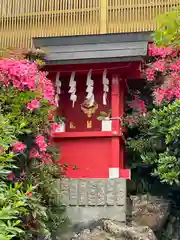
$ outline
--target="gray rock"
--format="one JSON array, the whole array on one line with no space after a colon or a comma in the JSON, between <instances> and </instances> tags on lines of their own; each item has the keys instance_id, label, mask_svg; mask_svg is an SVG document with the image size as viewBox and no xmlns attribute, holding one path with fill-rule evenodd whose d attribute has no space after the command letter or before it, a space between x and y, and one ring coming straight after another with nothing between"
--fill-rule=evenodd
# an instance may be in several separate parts
<instances>
[{"instance_id":1,"label":"gray rock","mask_svg":"<svg viewBox=\"0 0 180 240\"><path fill-rule=\"evenodd\" d=\"M156 232L161 231L167 221L168 218L170 214L171 206L170 202L162 198L161 198L154 196L144 195L140 195L142 196L131 196L132 204L132 221L138 225L143 226L147 226Z\"/></svg>"},{"instance_id":2,"label":"gray rock","mask_svg":"<svg viewBox=\"0 0 180 240\"><path fill-rule=\"evenodd\" d=\"M132 227L119 224L110 220L102 220L102 226L98 226L94 229L92 230L88 229L84 229L81 233L80 232L76 239L79 240L157 240L152 230L148 227L141 227L143 226L136 227L134 226Z\"/></svg>"},{"instance_id":3,"label":"gray rock","mask_svg":"<svg viewBox=\"0 0 180 240\"><path fill-rule=\"evenodd\" d=\"M104 229L105 231L110 233L117 238L114 239L131 240L156 240L156 237L154 233L149 227L141 226L131 226L133 227L128 226L124 226L116 224L113 222L109 220L105 220L107 221L104 221Z\"/></svg>"}]
</instances>

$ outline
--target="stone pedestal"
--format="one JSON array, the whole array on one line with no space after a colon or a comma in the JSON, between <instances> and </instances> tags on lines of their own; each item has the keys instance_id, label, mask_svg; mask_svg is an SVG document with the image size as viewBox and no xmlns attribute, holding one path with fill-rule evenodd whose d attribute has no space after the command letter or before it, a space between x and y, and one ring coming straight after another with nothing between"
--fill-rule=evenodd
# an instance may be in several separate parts
<instances>
[{"instance_id":1,"label":"stone pedestal","mask_svg":"<svg viewBox=\"0 0 180 240\"><path fill-rule=\"evenodd\" d=\"M71 220L72 224L81 224L79 223L87 224L94 221L97 221L104 218L113 220L125 223L126 219L126 180L122 179L67 179L62 181L60 186L63 190L64 202L67 207L67 211L69 219Z\"/></svg>"}]
</instances>

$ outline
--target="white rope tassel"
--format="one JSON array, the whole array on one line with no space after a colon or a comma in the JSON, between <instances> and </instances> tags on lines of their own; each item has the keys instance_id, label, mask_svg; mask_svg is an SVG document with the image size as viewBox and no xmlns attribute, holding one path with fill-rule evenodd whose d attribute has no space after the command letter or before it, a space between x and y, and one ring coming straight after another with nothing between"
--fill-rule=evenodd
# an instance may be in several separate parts
<instances>
[{"instance_id":1,"label":"white rope tassel","mask_svg":"<svg viewBox=\"0 0 180 240\"><path fill-rule=\"evenodd\" d=\"M57 72L56 77L55 85L56 89L56 94L55 99L57 107L59 106L59 100L60 100L59 96L61 93L61 86L62 84L60 80L60 72Z\"/></svg>"},{"instance_id":2,"label":"white rope tassel","mask_svg":"<svg viewBox=\"0 0 180 240\"><path fill-rule=\"evenodd\" d=\"M58 94L56 94L55 97L55 101L57 108L59 105L59 101L60 99Z\"/></svg>"},{"instance_id":3,"label":"white rope tassel","mask_svg":"<svg viewBox=\"0 0 180 240\"><path fill-rule=\"evenodd\" d=\"M76 88L75 73L76 72L72 72L70 79L69 86L70 88L68 92L71 94L70 96L70 100L72 101L73 104L72 105L73 109L76 101L77 101Z\"/></svg>"},{"instance_id":4,"label":"white rope tassel","mask_svg":"<svg viewBox=\"0 0 180 240\"><path fill-rule=\"evenodd\" d=\"M107 77L107 70L104 70L103 75L103 80L102 78L103 86L103 93L104 91L103 96L103 105L107 105L107 95L109 91L109 79Z\"/></svg>"},{"instance_id":5,"label":"white rope tassel","mask_svg":"<svg viewBox=\"0 0 180 240\"><path fill-rule=\"evenodd\" d=\"M87 76L86 86L87 86L86 90L87 94L86 98L89 102L89 105L90 107L93 106L95 100L94 93L94 82L91 77L92 77L92 70L90 70Z\"/></svg>"}]
</instances>

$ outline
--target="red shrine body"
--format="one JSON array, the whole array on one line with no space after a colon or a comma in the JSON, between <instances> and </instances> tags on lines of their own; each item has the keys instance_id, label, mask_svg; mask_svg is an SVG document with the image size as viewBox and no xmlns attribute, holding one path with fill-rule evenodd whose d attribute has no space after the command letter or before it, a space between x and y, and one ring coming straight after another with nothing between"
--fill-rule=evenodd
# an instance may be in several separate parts
<instances>
[{"instance_id":1,"label":"red shrine body","mask_svg":"<svg viewBox=\"0 0 180 240\"><path fill-rule=\"evenodd\" d=\"M124 156L124 143L120 118L124 112L125 92L126 94L127 79L140 79L141 61L136 61L132 62L110 63L93 64L53 65L48 67L49 77L55 83L58 71L60 73L61 89L59 104L56 115L62 116L66 119L65 124L65 129L62 131L57 131L53 136L54 141L60 150L60 162L67 164L68 168L67 173L67 177L72 178L119 178L130 179L130 170L125 167L126 166ZM93 90L96 105L92 111L88 112L83 106L87 94L86 89L87 88L86 84L88 72L91 71L91 79L94 81ZM69 85L72 72L75 72L76 90L77 99L73 107L72 101L70 100ZM103 94L104 94L102 77L104 71L107 71L107 78L109 81L109 90L107 93L107 99L106 104L103 104ZM101 111L106 112L111 111L111 116L112 120L103 122L97 119Z\"/></svg>"}]
</instances>

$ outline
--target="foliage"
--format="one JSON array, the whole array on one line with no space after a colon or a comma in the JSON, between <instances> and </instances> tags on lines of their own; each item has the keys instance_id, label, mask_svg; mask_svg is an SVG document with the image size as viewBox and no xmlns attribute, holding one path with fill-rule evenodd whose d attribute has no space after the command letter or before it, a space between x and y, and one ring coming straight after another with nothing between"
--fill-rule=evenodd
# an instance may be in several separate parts
<instances>
[{"instance_id":1,"label":"foliage","mask_svg":"<svg viewBox=\"0 0 180 240\"><path fill-rule=\"evenodd\" d=\"M173 47L171 46L179 46L180 44L180 35L179 33L180 23L179 19L180 15L180 8L178 7L177 7L173 9L173 11L162 14L157 17L158 28L157 29L154 33L153 35L155 42L158 47L164 46L168 47L167 46Z\"/></svg>"},{"instance_id":2,"label":"foliage","mask_svg":"<svg viewBox=\"0 0 180 240\"><path fill-rule=\"evenodd\" d=\"M16 167L14 160L16 154L11 151L11 145L16 143L18 141L14 135L15 129L14 125L10 125L9 120L2 115L0 115L0 133L1 131L0 138L0 239L12 239L13 237L22 235L24 232L21 224L22 222L21 217L27 213L26 207L28 204L28 197L26 193L31 192L35 189L30 185L26 187L26 191L23 191L22 184L16 183L12 186L11 184L7 184L7 177L11 172L12 169Z\"/></svg>"},{"instance_id":3,"label":"foliage","mask_svg":"<svg viewBox=\"0 0 180 240\"><path fill-rule=\"evenodd\" d=\"M174 183L179 184L180 168L180 154L179 147L180 141L179 135L180 125L179 121L180 105L180 101L176 100L174 103L163 106L158 109L153 109L153 110L150 116L143 119L143 124L139 130L139 134L134 138L128 138L127 145L130 151L137 153L134 155L142 162L155 166L153 174L161 179L162 182L166 182L172 184Z\"/></svg>"},{"instance_id":4,"label":"foliage","mask_svg":"<svg viewBox=\"0 0 180 240\"><path fill-rule=\"evenodd\" d=\"M27 194L28 192L32 192L33 188L32 186L28 188L26 193L22 191L22 185L17 183L12 187L12 186L9 187L1 182L0 197L0 239L11 239L14 237L20 236L24 236L25 233L23 228L22 227L22 222L21 217L26 216L27 212L27 208L29 203L29 200Z\"/></svg>"},{"instance_id":5,"label":"foliage","mask_svg":"<svg viewBox=\"0 0 180 240\"><path fill-rule=\"evenodd\" d=\"M105 120L109 120L111 117L111 110L107 111L109 112L105 112L101 111L100 114L101 115L97 117L97 120L101 121Z\"/></svg>"},{"instance_id":6,"label":"foliage","mask_svg":"<svg viewBox=\"0 0 180 240\"><path fill-rule=\"evenodd\" d=\"M143 165L151 166L153 170L153 175L159 177L161 181L170 184L179 184L180 176L179 142L179 117L180 95L180 71L179 26L179 8L176 8L173 12L167 13L158 17L159 28L155 32L153 35L155 44L151 46L149 53L151 54L146 70L147 84L152 90L153 101L151 102L144 101L146 108L141 115L139 110L133 115L134 109L138 109L136 101L135 108L131 103L130 108L133 110L125 116L126 124L128 128L129 137L126 142L128 155L131 162L131 167ZM132 124L127 121L128 118L133 119ZM140 94L138 98L142 100L142 94Z\"/></svg>"},{"instance_id":7,"label":"foliage","mask_svg":"<svg viewBox=\"0 0 180 240\"><path fill-rule=\"evenodd\" d=\"M26 54L29 60L25 59L21 55L17 57L6 58L0 59L0 110L5 126L0 125L0 165L1 177L6 185L6 193L14 191L14 197L20 196L17 201L24 203L14 210L16 222L10 219L6 222L7 228L16 227L16 223L18 223L17 235L19 239L37 239L38 237L49 236L60 227L64 221L64 208L60 202L50 201L60 196L60 190L55 185L56 181L60 176L61 170L61 166L57 161L59 158L59 153L54 147L51 142L50 135L57 125L48 120L49 111L51 111L55 108L54 89L51 81L46 78L46 73L40 70L39 62L36 58ZM13 213L12 205L15 204L15 198L12 197L10 205ZM56 218L58 223L51 228ZM4 198L7 203L8 195L4 195ZM1 189L0 196L4 193ZM4 209L0 205L0 211ZM54 221L52 218L54 215Z\"/></svg>"}]
</instances>

